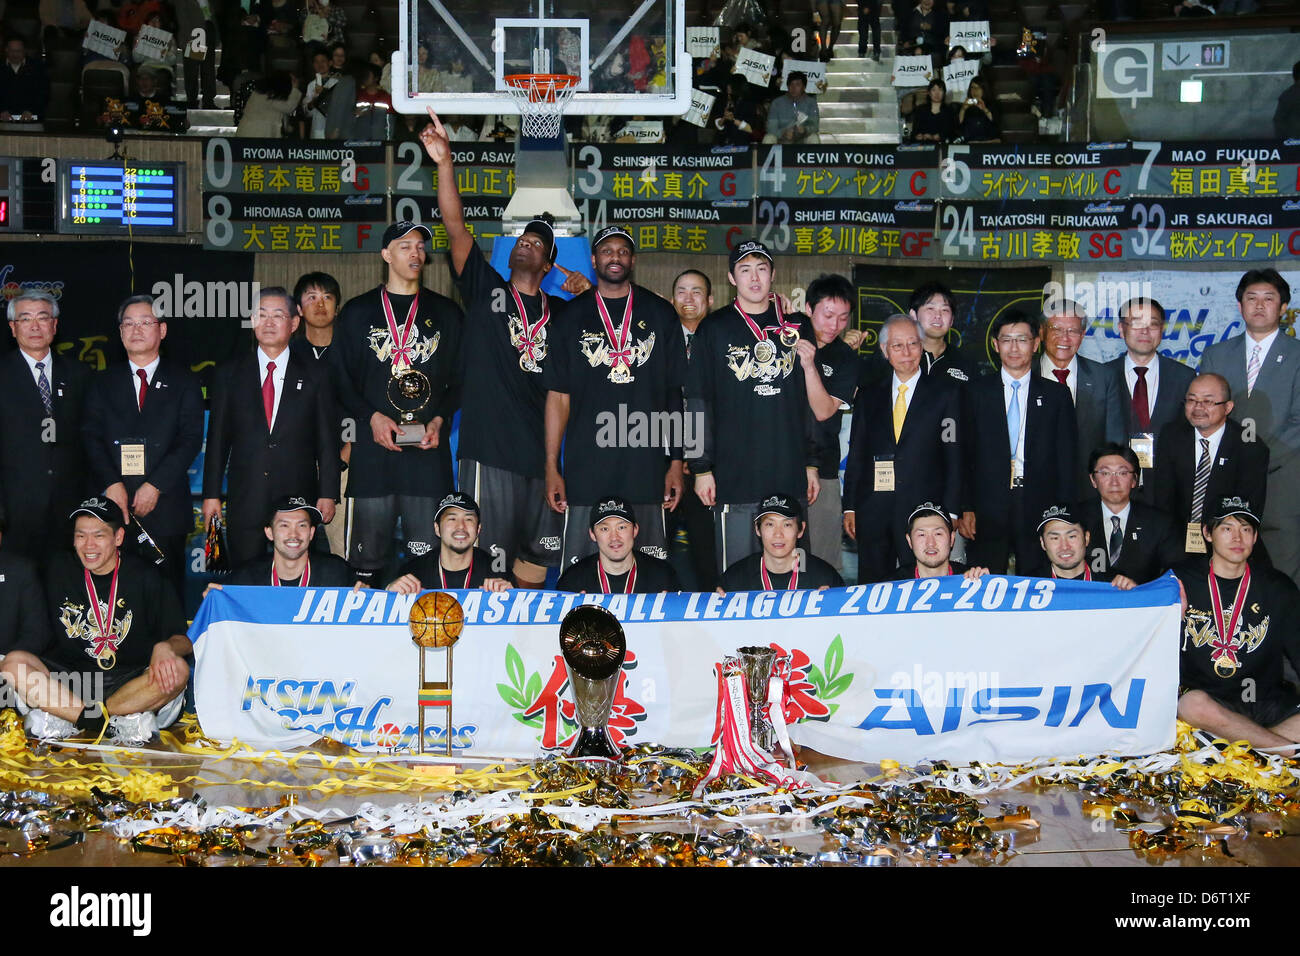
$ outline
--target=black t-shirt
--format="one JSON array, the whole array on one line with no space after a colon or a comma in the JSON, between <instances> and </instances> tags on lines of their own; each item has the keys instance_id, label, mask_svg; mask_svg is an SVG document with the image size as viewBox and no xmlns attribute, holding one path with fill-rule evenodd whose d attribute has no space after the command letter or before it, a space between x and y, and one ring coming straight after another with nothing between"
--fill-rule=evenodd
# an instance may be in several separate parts
<instances>
[{"instance_id":1,"label":"black t-shirt","mask_svg":"<svg viewBox=\"0 0 1300 956\"><path fill-rule=\"evenodd\" d=\"M676 575L668 561L638 552L635 557L636 576L632 593L655 593L663 591L675 592L681 589ZM557 584L557 590L574 593L603 593L598 571L599 553L579 560L563 572ZM618 594L626 593L628 575L607 575L610 593Z\"/></svg>"},{"instance_id":2,"label":"black t-shirt","mask_svg":"<svg viewBox=\"0 0 1300 956\"><path fill-rule=\"evenodd\" d=\"M899 581L917 579L917 567L915 563L904 565L899 567L894 576L893 580ZM949 561L950 570L949 575L962 575L968 570L968 566L959 562Z\"/></svg>"},{"instance_id":3,"label":"black t-shirt","mask_svg":"<svg viewBox=\"0 0 1300 956\"><path fill-rule=\"evenodd\" d=\"M449 441L452 419L460 400L460 347L463 322L460 308L451 299L421 287L417 314L409 342L411 367L429 378L429 401L416 413L418 421L426 423L439 415L444 421L438 447L429 450L407 445L399 452L384 450L374 441L369 419L377 411L397 421L399 414L388 394L393 374L393 344L382 306L380 287L349 300L339 315L328 357L338 400L344 415L355 420L355 437L349 471L349 496L372 497L400 494L438 498L453 488ZM403 330L412 300L410 295L389 295L399 334Z\"/></svg>"},{"instance_id":4,"label":"black t-shirt","mask_svg":"<svg viewBox=\"0 0 1300 956\"><path fill-rule=\"evenodd\" d=\"M49 641L49 619L42 588L35 566L29 559L15 553L0 552L0 655L15 650L26 650L38 653Z\"/></svg>"},{"instance_id":5,"label":"black t-shirt","mask_svg":"<svg viewBox=\"0 0 1300 956\"><path fill-rule=\"evenodd\" d=\"M407 562L400 570L398 576L410 574L416 577L424 589L479 589L488 577L505 577L505 575L492 573L492 556L479 548L472 548L472 561L470 567L464 570L440 572L439 560L441 548L436 548L428 553ZM445 575L446 585L442 583Z\"/></svg>"},{"instance_id":6,"label":"black t-shirt","mask_svg":"<svg viewBox=\"0 0 1300 956\"><path fill-rule=\"evenodd\" d=\"M309 552L308 558L309 564L308 587L348 587L353 585L356 579L344 560L334 555ZM232 573L227 583L234 585L253 586L271 586L272 556L268 556L244 564ZM301 586L301 579L281 580L281 587Z\"/></svg>"},{"instance_id":7,"label":"black t-shirt","mask_svg":"<svg viewBox=\"0 0 1300 956\"><path fill-rule=\"evenodd\" d=\"M559 313L542 379L546 390L569 394L570 406L564 446L564 474L568 501L578 505L593 505L601 495L617 495L634 504L661 503L668 456L682 458L682 391L686 375L685 347L679 320L668 301L639 286L632 285L633 312L626 348L631 351L627 366L610 359L611 344L596 305L595 288L567 303ZM621 329L627 298L604 300L616 336Z\"/></svg>"},{"instance_id":8,"label":"black t-shirt","mask_svg":"<svg viewBox=\"0 0 1300 956\"><path fill-rule=\"evenodd\" d=\"M542 386L542 372L547 358L555 313L565 304L562 299L546 298L552 317L539 329L535 328L543 313L543 296L518 293L526 314L522 318L510 286L475 247L470 253L460 276L453 275L467 312L464 333L463 363L465 367L459 445L459 456L536 479L544 477L544 421L545 391ZM530 348L525 328L534 330Z\"/></svg>"},{"instance_id":9,"label":"black t-shirt","mask_svg":"<svg viewBox=\"0 0 1300 956\"><path fill-rule=\"evenodd\" d=\"M687 388L688 414L705 413L703 451L688 462L694 475L713 473L719 504L753 504L774 491L801 496L807 484L805 467L818 465L816 443L803 375L793 341L786 345L770 330L765 340L757 340L746 322L731 304L710 314L700 325L693 341ZM761 329L777 325L775 306L770 305L764 314L751 316Z\"/></svg>"},{"instance_id":10,"label":"black t-shirt","mask_svg":"<svg viewBox=\"0 0 1300 956\"><path fill-rule=\"evenodd\" d=\"M328 354L332 344L324 346L316 346L306 339L305 335L300 335L292 338L289 345L291 356L301 359L304 364L316 366L326 375L330 374L329 369Z\"/></svg>"},{"instance_id":11,"label":"black t-shirt","mask_svg":"<svg viewBox=\"0 0 1300 956\"><path fill-rule=\"evenodd\" d=\"M845 403L852 404L860 372L860 361L856 352L840 338L817 350L815 359L825 388L829 394ZM843 412L838 410L828 420L814 424L819 454L818 474L821 479L838 479L841 457L840 434Z\"/></svg>"},{"instance_id":12,"label":"black t-shirt","mask_svg":"<svg viewBox=\"0 0 1300 956\"><path fill-rule=\"evenodd\" d=\"M929 352L923 350L921 369L923 374L935 374L944 375L960 384L965 384L977 377L972 367L964 358L955 346L949 343L942 354L937 358L933 358Z\"/></svg>"},{"instance_id":13,"label":"black t-shirt","mask_svg":"<svg viewBox=\"0 0 1300 956\"><path fill-rule=\"evenodd\" d=\"M116 599L109 641L103 642L87 593L83 567L75 555L59 554L52 561L46 574L46 591L52 624L50 639L39 655L55 670L86 672L98 669L128 671L148 666L157 643L187 632L187 621L174 590L153 568L128 553L120 554ZM91 576L102 612L107 607L112 587L112 574Z\"/></svg>"},{"instance_id":14,"label":"black t-shirt","mask_svg":"<svg viewBox=\"0 0 1300 956\"><path fill-rule=\"evenodd\" d=\"M767 590L763 582L761 564L763 556L760 551L734 563L721 575L720 586L725 591L760 591ZM817 589L823 586L842 587L844 583L840 575L826 561L807 553L804 563L804 568L798 572L797 590ZM777 573L769 571L768 578L772 590L779 591L788 589L792 573Z\"/></svg>"},{"instance_id":15,"label":"black t-shirt","mask_svg":"<svg viewBox=\"0 0 1300 956\"><path fill-rule=\"evenodd\" d=\"M1244 689L1252 687L1259 702L1286 693L1283 677L1283 656L1300 668L1300 590L1283 572L1251 564L1251 577L1246 606L1230 642L1220 641L1213 613L1208 580L1208 558L1199 556L1172 569L1185 588L1188 608L1183 620L1180 662L1180 682L1185 688L1202 690L1216 697L1240 700ZM1217 577L1225 623L1231 618L1242 579L1226 579Z\"/></svg>"}]
</instances>

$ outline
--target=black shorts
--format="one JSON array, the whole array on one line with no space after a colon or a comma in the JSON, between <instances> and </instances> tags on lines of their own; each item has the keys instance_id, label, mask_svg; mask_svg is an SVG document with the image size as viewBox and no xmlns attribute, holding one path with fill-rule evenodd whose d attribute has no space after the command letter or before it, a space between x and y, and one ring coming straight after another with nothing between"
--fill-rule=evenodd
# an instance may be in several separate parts
<instances>
[{"instance_id":1,"label":"black shorts","mask_svg":"<svg viewBox=\"0 0 1300 956\"><path fill-rule=\"evenodd\" d=\"M143 665L132 668L115 667L106 671L98 669L84 669L84 665L69 666L67 662L46 658L39 658L48 670L53 680L67 688L79 698L89 711L96 705L103 705L119 690L129 682L148 673L149 665ZM157 712L159 727L167 727L177 719L184 704L185 692L183 687L172 700L160 707ZM25 715L28 709L24 703L17 709Z\"/></svg>"},{"instance_id":2,"label":"black shorts","mask_svg":"<svg viewBox=\"0 0 1300 956\"><path fill-rule=\"evenodd\" d=\"M545 481L463 458L459 461L458 490L473 497L479 506L481 516L478 546L492 555L504 554L508 570L516 559L544 567L557 567L560 561L563 515L551 509L545 499Z\"/></svg>"},{"instance_id":3,"label":"black shorts","mask_svg":"<svg viewBox=\"0 0 1300 956\"><path fill-rule=\"evenodd\" d=\"M1227 709L1248 719L1264 728L1272 728L1300 712L1300 695L1288 688L1269 695L1260 697L1252 701L1244 701L1238 696L1220 697L1212 693L1205 691L1214 701Z\"/></svg>"},{"instance_id":4,"label":"black shorts","mask_svg":"<svg viewBox=\"0 0 1300 956\"><path fill-rule=\"evenodd\" d=\"M349 545L348 562L355 568L368 571L383 569L392 556L394 532L397 520L401 516L403 535L408 553L416 556L439 548L434 519L439 498L423 496L390 495L381 497L353 498L350 513L350 525L346 532Z\"/></svg>"}]
</instances>

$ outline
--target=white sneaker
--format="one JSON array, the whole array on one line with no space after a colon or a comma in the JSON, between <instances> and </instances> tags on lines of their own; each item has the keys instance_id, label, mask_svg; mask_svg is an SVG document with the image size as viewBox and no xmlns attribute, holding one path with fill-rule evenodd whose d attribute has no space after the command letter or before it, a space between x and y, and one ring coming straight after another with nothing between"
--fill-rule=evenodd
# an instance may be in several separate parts
<instances>
[{"instance_id":1,"label":"white sneaker","mask_svg":"<svg viewBox=\"0 0 1300 956\"><path fill-rule=\"evenodd\" d=\"M24 727L27 734L41 740L61 740L71 737L78 731L75 724L46 711L32 708L27 714L24 720Z\"/></svg>"},{"instance_id":2,"label":"white sneaker","mask_svg":"<svg viewBox=\"0 0 1300 956\"><path fill-rule=\"evenodd\" d=\"M109 733L114 744L125 746L138 746L149 742L156 736L158 729L156 715L150 711L127 715L114 715L109 718Z\"/></svg>"}]
</instances>

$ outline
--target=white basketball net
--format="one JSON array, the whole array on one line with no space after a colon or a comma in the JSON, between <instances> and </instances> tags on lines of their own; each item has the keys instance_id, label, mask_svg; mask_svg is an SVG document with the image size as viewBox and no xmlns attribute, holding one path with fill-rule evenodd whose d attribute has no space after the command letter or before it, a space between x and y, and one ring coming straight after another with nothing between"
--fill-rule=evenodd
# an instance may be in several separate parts
<instances>
[{"instance_id":1,"label":"white basketball net","mask_svg":"<svg viewBox=\"0 0 1300 956\"><path fill-rule=\"evenodd\" d=\"M564 109L575 91L578 77L560 74L519 74L505 77L506 86L519 108L521 134L533 138L554 138L559 132Z\"/></svg>"}]
</instances>

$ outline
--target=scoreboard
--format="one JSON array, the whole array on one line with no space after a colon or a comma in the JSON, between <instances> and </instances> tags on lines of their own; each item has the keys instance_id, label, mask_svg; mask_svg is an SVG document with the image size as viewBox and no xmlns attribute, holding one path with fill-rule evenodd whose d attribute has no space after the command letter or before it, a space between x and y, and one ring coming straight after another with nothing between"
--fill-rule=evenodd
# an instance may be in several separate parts
<instances>
[{"instance_id":1,"label":"scoreboard","mask_svg":"<svg viewBox=\"0 0 1300 956\"><path fill-rule=\"evenodd\" d=\"M184 163L60 160L61 198L58 231L65 234L142 235L180 235L184 233Z\"/></svg>"}]
</instances>

